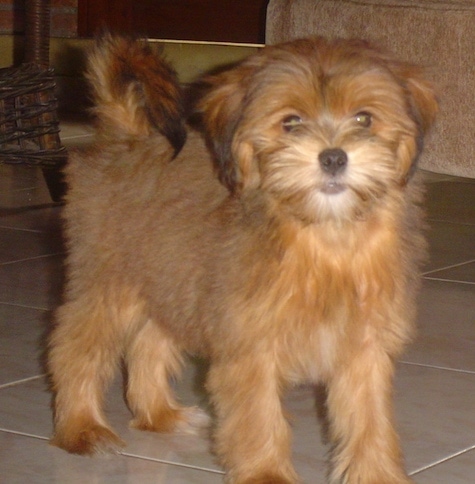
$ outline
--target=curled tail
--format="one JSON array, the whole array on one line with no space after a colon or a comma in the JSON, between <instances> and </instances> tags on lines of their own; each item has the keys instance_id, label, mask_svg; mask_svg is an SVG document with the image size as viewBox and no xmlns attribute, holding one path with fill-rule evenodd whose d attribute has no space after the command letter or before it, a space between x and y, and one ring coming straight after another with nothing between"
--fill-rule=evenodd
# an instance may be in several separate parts
<instances>
[{"instance_id":1,"label":"curled tail","mask_svg":"<svg viewBox=\"0 0 475 484\"><path fill-rule=\"evenodd\" d=\"M89 58L87 77L93 89L94 112L98 117L100 133L111 140L147 137L158 131L168 139L177 154L185 143L186 137L182 91L174 71L166 62L153 52L150 45L142 41L105 34L97 42Z\"/></svg>"}]
</instances>

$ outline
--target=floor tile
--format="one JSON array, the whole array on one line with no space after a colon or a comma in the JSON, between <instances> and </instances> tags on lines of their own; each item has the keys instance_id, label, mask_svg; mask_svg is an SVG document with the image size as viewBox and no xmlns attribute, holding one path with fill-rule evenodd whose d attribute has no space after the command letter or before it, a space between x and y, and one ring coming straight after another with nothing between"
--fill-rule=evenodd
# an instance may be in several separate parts
<instances>
[{"instance_id":1,"label":"floor tile","mask_svg":"<svg viewBox=\"0 0 475 484\"><path fill-rule=\"evenodd\" d=\"M47 311L6 304L0 304L0 386L12 382L35 376L43 372L41 361L43 338L47 325L48 315Z\"/></svg>"},{"instance_id":2,"label":"floor tile","mask_svg":"<svg viewBox=\"0 0 475 484\"><path fill-rule=\"evenodd\" d=\"M427 234L427 238L430 246L430 259L423 270L427 272L441 269L475 259L475 225L463 224L455 224L450 222L429 220L430 229Z\"/></svg>"},{"instance_id":3,"label":"floor tile","mask_svg":"<svg viewBox=\"0 0 475 484\"><path fill-rule=\"evenodd\" d=\"M0 164L0 208L9 207L9 208L18 207L29 207L36 205L51 204L51 198L42 174L40 169L23 165L4 165Z\"/></svg>"},{"instance_id":4,"label":"floor tile","mask_svg":"<svg viewBox=\"0 0 475 484\"><path fill-rule=\"evenodd\" d=\"M475 449L473 448L453 457L449 456L441 463L435 465L426 470L419 473L415 476L417 484L468 484L474 481L475 457Z\"/></svg>"},{"instance_id":5,"label":"floor tile","mask_svg":"<svg viewBox=\"0 0 475 484\"><path fill-rule=\"evenodd\" d=\"M430 219L437 221L445 221L453 223L468 224L475 225L475 180L458 178L453 181L443 181L426 184L427 189L426 200L427 214Z\"/></svg>"},{"instance_id":6,"label":"floor tile","mask_svg":"<svg viewBox=\"0 0 475 484\"><path fill-rule=\"evenodd\" d=\"M0 228L5 228L22 230L34 232L44 232L50 234L50 242L53 244L57 242L56 239L60 238L62 221L60 217L61 207L51 203L47 204L14 208L6 208L0 207Z\"/></svg>"},{"instance_id":7,"label":"floor tile","mask_svg":"<svg viewBox=\"0 0 475 484\"><path fill-rule=\"evenodd\" d=\"M59 232L34 232L30 230L20 229L4 228L0 227L0 265L39 257L64 252L64 247Z\"/></svg>"},{"instance_id":8,"label":"floor tile","mask_svg":"<svg viewBox=\"0 0 475 484\"><path fill-rule=\"evenodd\" d=\"M22 306L43 309L51 309L57 306L60 300L63 284L63 262L64 256L60 254L46 255L21 261L4 264L0 264L0 303L9 303Z\"/></svg>"},{"instance_id":9,"label":"floor tile","mask_svg":"<svg viewBox=\"0 0 475 484\"><path fill-rule=\"evenodd\" d=\"M318 415L323 413L323 391L316 393L314 386L297 388L290 391L286 397L284 403L285 409L289 416L292 431L293 447L293 462L298 473L304 483L325 482L325 477L328 472L328 466L329 446L327 445L324 431L325 427L323 420L319 419ZM321 397L317 399L317 394Z\"/></svg>"},{"instance_id":10,"label":"floor tile","mask_svg":"<svg viewBox=\"0 0 475 484\"><path fill-rule=\"evenodd\" d=\"M38 184L42 186L41 177L41 173L39 169L22 164L0 164L0 184L2 197L11 193L28 188L36 188Z\"/></svg>"},{"instance_id":11,"label":"floor tile","mask_svg":"<svg viewBox=\"0 0 475 484\"><path fill-rule=\"evenodd\" d=\"M454 369L464 371L475 371L475 285L469 285L438 281L424 280L422 289L419 299L419 309L417 327L417 336L414 342L409 345L403 357L404 361L420 364Z\"/></svg>"},{"instance_id":12,"label":"floor tile","mask_svg":"<svg viewBox=\"0 0 475 484\"><path fill-rule=\"evenodd\" d=\"M4 484L21 484L25 483L44 484L82 484L86 482L97 483L131 484L135 483L150 484L217 484L222 482L222 477L220 473L199 469L189 468L136 457L123 455L88 458L71 455L49 445L46 441L31 437L13 434L0 431L0 474Z\"/></svg>"},{"instance_id":13,"label":"floor tile","mask_svg":"<svg viewBox=\"0 0 475 484\"><path fill-rule=\"evenodd\" d=\"M417 472L427 466L470 447L475 444L475 412L473 411L475 399L475 374L470 374L405 364L400 364L397 369L395 398L396 402L396 413L407 467L410 473L415 473L417 482ZM452 480L445 483L452 484Z\"/></svg>"}]
</instances>

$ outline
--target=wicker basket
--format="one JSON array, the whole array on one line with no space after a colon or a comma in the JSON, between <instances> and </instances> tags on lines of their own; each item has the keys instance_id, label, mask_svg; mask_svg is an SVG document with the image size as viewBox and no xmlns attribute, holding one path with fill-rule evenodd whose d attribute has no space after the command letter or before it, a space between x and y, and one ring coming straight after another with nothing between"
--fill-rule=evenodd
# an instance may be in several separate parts
<instances>
[{"instance_id":1,"label":"wicker basket","mask_svg":"<svg viewBox=\"0 0 475 484\"><path fill-rule=\"evenodd\" d=\"M52 69L45 69L33 63L25 63L18 67L12 67L0 69L0 163L23 163L45 167L56 166L63 163L66 156L65 148L61 146L59 134L59 123L57 115L57 102L54 91L55 83Z\"/></svg>"},{"instance_id":2,"label":"wicker basket","mask_svg":"<svg viewBox=\"0 0 475 484\"><path fill-rule=\"evenodd\" d=\"M67 160L67 154L59 138L59 123L57 115L57 100L55 96L55 85L53 69L49 68L50 11L50 0L25 0L26 21L25 38L25 57L23 65L0 69L0 163L12 163L34 165L41 167L53 201L61 201L66 188L61 169Z\"/></svg>"}]
</instances>

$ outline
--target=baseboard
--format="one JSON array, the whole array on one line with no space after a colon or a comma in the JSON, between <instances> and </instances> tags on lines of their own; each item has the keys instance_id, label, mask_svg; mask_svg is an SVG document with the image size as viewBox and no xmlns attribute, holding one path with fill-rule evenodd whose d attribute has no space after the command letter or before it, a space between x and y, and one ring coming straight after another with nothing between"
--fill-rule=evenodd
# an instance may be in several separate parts
<instances>
[{"instance_id":1,"label":"baseboard","mask_svg":"<svg viewBox=\"0 0 475 484\"><path fill-rule=\"evenodd\" d=\"M262 46L257 44L237 44L208 42L176 41L152 39L150 41L159 46L165 58L169 60L177 71L180 82L185 84L194 80L205 72L218 66L233 63L257 51ZM82 112L87 104L87 91L83 77L86 55L92 43L92 39L52 38L50 42L50 64L55 70L57 81L59 106L61 111ZM0 67L7 67L21 63L24 57L24 41L23 36L2 35L0 39Z\"/></svg>"}]
</instances>

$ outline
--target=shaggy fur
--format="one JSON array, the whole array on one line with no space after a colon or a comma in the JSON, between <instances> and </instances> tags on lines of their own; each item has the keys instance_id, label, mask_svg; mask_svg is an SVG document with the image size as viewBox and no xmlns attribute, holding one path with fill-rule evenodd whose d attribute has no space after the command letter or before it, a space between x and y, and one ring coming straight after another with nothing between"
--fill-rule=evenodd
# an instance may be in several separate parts
<instances>
[{"instance_id":1,"label":"shaggy fur","mask_svg":"<svg viewBox=\"0 0 475 484\"><path fill-rule=\"evenodd\" d=\"M215 449L230 483L294 483L299 480L292 466L289 426L280 399L288 385L317 381L326 385L330 436L333 443L329 478L332 483L371 484L408 484L392 414L393 363L412 334L419 264L425 252L420 213L421 189L414 169L425 131L432 124L437 108L434 93L417 68L396 61L362 42L314 38L268 47L229 70L208 78L195 110L201 115L204 136L185 127L180 90L171 70L143 43L105 36L91 55L88 75L94 89L98 122L98 141L87 153L73 157L66 171L70 187L65 214L69 254L65 302L57 312L57 323L50 341L49 364L55 398L53 443L71 452L86 454L118 448L124 444L107 423L102 410L105 390L122 359L128 371L126 395L135 428L156 431L194 431L208 421L197 408L183 408L174 397L168 381L179 374L184 352L206 356L211 361L207 384L216 413Z\"/></svg>"}]
</instances>

